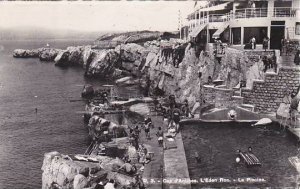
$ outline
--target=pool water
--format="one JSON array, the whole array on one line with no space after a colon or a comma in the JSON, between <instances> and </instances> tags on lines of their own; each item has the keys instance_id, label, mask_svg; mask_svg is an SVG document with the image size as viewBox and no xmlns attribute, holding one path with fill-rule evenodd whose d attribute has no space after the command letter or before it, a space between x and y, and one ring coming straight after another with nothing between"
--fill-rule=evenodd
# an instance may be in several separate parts
<instances>
[{"instance_id":1,"label":"pool water","mask_svg":"<svg viewBox=\"0 0 300 189\"><path fill-rule=\"evenodd\" d=\"M229 187L233 186L246 187L290 187L295 188L297 180L297 171L290 163L288 159L289 157L297 155L297 148L294 138L278 129L271 129L277 127L275 123L266 129L262 128L252 127L246 123L231 123L201 123L197 125L185 125L182 130L182 136L186 155L190 178L203 181L191 186L194 188L205 187ZM262 163L262 167L253 167L247 168L243 162L236 164L236 152L239 148L242 151L247 151L250 145L254 153ZM200 156L201 162L197 163L195 156L196 151ZM221 178L228 178L230 182L223 182ZM204 178L214 178L217 180L207 180ZM259 180L250 180L252 179L261 179Z\"/></svg>"}]
</instances>

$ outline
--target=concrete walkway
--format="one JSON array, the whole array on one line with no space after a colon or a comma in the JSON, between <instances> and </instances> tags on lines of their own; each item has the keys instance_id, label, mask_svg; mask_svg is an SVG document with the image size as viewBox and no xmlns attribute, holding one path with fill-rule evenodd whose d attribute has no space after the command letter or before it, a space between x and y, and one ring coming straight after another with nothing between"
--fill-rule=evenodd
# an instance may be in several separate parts
<instances>
[{"instance_id":1,"label":"concrete walkway","mask_svg":"<svg viewBox=\"0 0 300 189\"><path fill-rule=\"evenodd\" d=\"M168 149L164 151L164 166L165 164L164 175L165 182L163 188L170 189L190 189L191 187L189 180L190 179L188 169L186 157L183 143L181 135L181 133L178 133L175 138L176 142L177 148L172 149Z\"/></svg>"},{"instance_id":2,"label":"concrete walkway","mask_svg":"<svg viewBox=\"0 0 300 189\"><path fill-rule=\"evenodd\" d=\"M145 145L147 147L148 151L154 153L154 157L153 157L152 161L145 165L145 169L143 174L143 178L147 189L157 189L162 188L163 174L163 148L158 146L158 143L156 135L159 126L163 127L163 121L161 116L151 116L152 121L154 125L154 129L152 128L150 129L150 133L151 139L149 140L146 139L144 130L143 132L142 130L141 136L141 140Z\"/></svg>"},{"instance_id":3,"label":"concrete walkway","mask_svg":"<svg viewBox=\"0 0 300 189\"><path fill-rule=\"evenodd\" d=\"M151 140L146 140L144 131L143 130L140 136L141 142L144 143L149 152L155 153L152 161L145 165L145 169L143 174L143 178L147 189L158 189L162 188L171 189L191 188L190 183L185 181L189 181L189 176L185 153L182 138L180 132L175 139L177 148L173 149L164 149L158 145L156 133L159 126L167 133L167 129L164 124L162 116L151 116L151 118L155 128L150 130L151 136Z\"/></svg>"}]
</instances>

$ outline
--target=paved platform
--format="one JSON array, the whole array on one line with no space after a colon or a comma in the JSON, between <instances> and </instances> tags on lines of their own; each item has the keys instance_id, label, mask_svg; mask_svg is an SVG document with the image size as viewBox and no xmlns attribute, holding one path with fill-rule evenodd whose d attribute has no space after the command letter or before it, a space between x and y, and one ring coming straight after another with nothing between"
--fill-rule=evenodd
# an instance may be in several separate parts
<instances>
[{"instance_id":1,"label":"paved platform","mask_svg":"<svg viewBox=\"0 0 300 189\"><path fill-rule=\"evenodd\" d=\"M175 138L177 148L165 150L164 153L164 177L165 181L164 186L163 188L170 189L189 189L191 188L191 184L189 182L189 178L190 180L188 169L186 157L183 143L181 133L178 133Z\"/></svg>"},{"instance_id":2,"label":"paved platform","mask_svg":"<svg viewBox=\"0 0 300 189\"><path fill-rule=\"evenodd\" d=\"M152 121L154 125L154 129L151 128L150 131L151 140L147 140L145 136L145 132L143 131L142 130L141 136L141 140L145 145L147 147L148 151L154 153L154 157L153 157L152 161L145 165L145 169L143 175L143 179L147 181L145 184L147 188L148 189L155 189L164 188L162 187L163 179L163 160L164 156L162 147L158 146L158 142L157 140L156 133L158 129L159 126L163 127L163 118L160 116L151 116Z\"/></svg>"},{"instance_id":3,"label":"paved platform","mask_svg":"<svg viewBox=\"0 0 300 189\"><path fill-rule=\"evenodd\" d=\"M145 165L145 169L143 174L143 178L147 189L158 189L162 188L171 189L191 188L190 183L185 184L181 182L189 181L189 175L188 170L182 138L180 132L175 139L177 148L173 149L164 149L158 145L156 133L158 131L158 127L161 126L165 133L168 130L164 124L162 116L157 116L153 115L155 116L151 116L152 121L154 124L154 129L151 128L150 132L151 140L146 139L144 131L142 131L140 141L144 143L147 148L149 152L153 152L154 156L152 161ZM182 179L180 181L175 179Z\"/></svg>"}]
</instances>

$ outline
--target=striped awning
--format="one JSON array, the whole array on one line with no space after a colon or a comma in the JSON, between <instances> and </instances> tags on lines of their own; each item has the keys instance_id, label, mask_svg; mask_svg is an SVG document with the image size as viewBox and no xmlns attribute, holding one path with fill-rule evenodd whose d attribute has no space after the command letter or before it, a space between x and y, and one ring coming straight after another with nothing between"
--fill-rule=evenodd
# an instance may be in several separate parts
<instances>
[{"instance_id":1,"label":"striped awning","mask_svg":"<svg viewBox=\"0 0 300 189\"><path fill-rule=\"evenodd\" d=\"M189 35L194 38L198 36L197 35L206 27L206 24L202 24L202 25L195 27Z\"/></svg>"},{"instance_id":2,"label":"striped awning","mask_svg":"<svg viewBox=\"0 0 300 189\"><path fill-rule=\"evenodd\" d=\"M225 24L218 29L213 35L212 38L220 38L221 33L225 31L224 30L230 25L226 23L227 24Z\"/></svg>"}]
</instances>

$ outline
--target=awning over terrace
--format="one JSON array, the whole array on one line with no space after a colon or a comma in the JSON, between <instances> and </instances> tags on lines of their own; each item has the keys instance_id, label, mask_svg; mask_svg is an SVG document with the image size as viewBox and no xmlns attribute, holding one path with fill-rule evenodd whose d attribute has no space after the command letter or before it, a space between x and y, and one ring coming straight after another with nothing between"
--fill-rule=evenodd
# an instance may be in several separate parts
<instances>
[{"instance_id":1,"label":"awning over terrace","mask_svg":"<svg viewBox=\"0 0 300 189\"><path fill-rule=\"evenodd\" d=\"M189 35L194 38L198 36L197 35L206 27L206 24L202 24L204 25L196 26Z\"/></svg>"},{"instance_id":2,"label":"awning over terrace","mask_svg":"<svg viewBox=\"0 0 300 189\"><path fill-rule=\"evenodd\" d=\"M226 9L226 7L232 2L227 2L225 3L224 3L217 5L205 8L200 9L200 11L211 11L222 10Z\"/></svg>"},{"instance_id":3,"label":"awning over terrace","mask_svg":"<svg viewBox=\"0 0 300 189\"><path fill-rule=\"evenodd\" d=\"M221 33L224 32L224 31L229 25L230 24L226 23L224 24L213 34L212 38L220 38Z\"/></svg>"}]
</instances>

